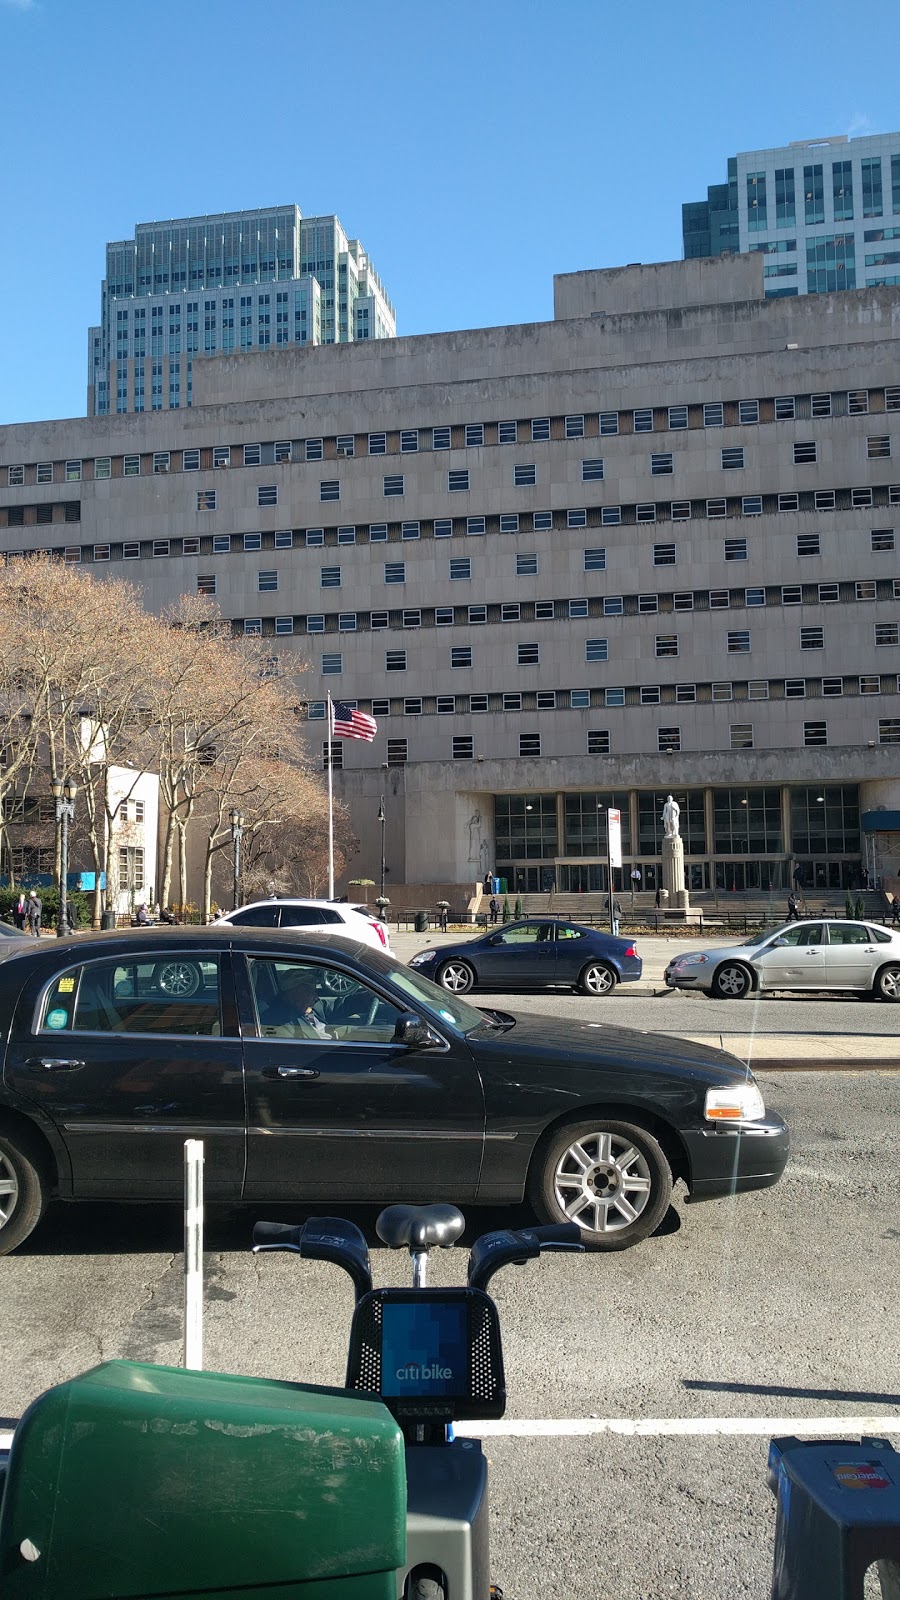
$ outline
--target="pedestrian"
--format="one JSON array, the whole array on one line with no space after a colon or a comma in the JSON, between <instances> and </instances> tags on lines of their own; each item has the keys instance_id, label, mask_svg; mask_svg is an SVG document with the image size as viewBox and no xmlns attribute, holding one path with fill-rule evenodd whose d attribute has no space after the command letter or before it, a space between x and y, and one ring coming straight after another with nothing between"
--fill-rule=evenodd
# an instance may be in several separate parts
<instances>
[{"instance_id":1,"label":"pedestrian","mask_svg":"<svg viewBox=\"0 0 900 1600\"><path fill-rule=\"evenodd\" d=\"M498 898L494 894L490 901L489 907L491 924L495 925L499 922L500 908L500 903Z\"/></svg>"},{"instance_id":2,"label":"pedestrian","mask_svg":"<svg viewBox=\"0 0 900 1600\"><path fill-rule=\"evenodd\" d=\"M28 932L37 938L41 937L42 902L34 889L29 894L26 910Z\"/></svg>"},{"instance_id":3,"label":"pedestrian","mask_svg":"<svg viewBox=\"0 0 900 1600\"><path fill-rule=\"evenodd\" d=\"M141 903L137 912L136 921L139 926L147 926L151 922L146 904Z\"/></svg>"},{"instance_id":4,"label":"pedestrian","mask_svg":"<svg viewBox=\"0 0 900 1600\"><path fill-rule=\"evenodd\" d=\"M788 899L788 921L799 920L799 902L795 893L791 892Z\"/></svg>"},{"instance_id":5,"label":"pedestrian","mask_svg":"<svg viewBox=\"0 0 900 1600\"><path fill-rule=\"evenodd\" d=\"M486 894L492 894L494 887L493 876L489 870L485 875L483 887Z\"/></svg>"},{"instance_id":6,"label":"pedestrian","mask_svg":"<svg viewBox=\"0 0 900 1600\"><path fill-rule=\"evenodd\" d=\"M892 922L895 924L900 925L900 897L895 895L893 899L892 908Z\"/></svg>"},{"instance_id":7,"label":"pedestrian","mask_svg":"<svg viewBox=\"0 0 900 1600\"><path fill-rule=\"evenodd\" d=\"M448 907L442 904L439 908L439 913L440 931L447 931L448 927Z\"/></svg>"},{"instance_id":8,"label":"pedestrian","mask_svg":"<svg viewBox=\"0 0 900 1600\"><path fill-rule=\"evenodd\" d=\"M612 921L612 932L614 936L618 936L619 928L619 920L622 915L622 911L620 903L616 895L611 892L608 898L608 903Z\"/></svg>"},{"instance_id":9,"label":"pedestrian","mask_svg":"<svg viewBox=\"0 0 900 1600\"><path fill-rule=\"evenodd\" d=\"M20 931L24 931L27 914L27 904L24 892L20 892L18 899L13 909L13 921L16 928Z\"/></svg>"},{"instance_id":10,"label":"pedestrian","mask_svg":"<svg viewBox=\"0 0 900 1600\"><path fill-rule=\"evenodd\" d=\"M661 906L661 890L659 887L656 889L655 900L655 904L657 911Z\"/></svg>"}]
</instances>

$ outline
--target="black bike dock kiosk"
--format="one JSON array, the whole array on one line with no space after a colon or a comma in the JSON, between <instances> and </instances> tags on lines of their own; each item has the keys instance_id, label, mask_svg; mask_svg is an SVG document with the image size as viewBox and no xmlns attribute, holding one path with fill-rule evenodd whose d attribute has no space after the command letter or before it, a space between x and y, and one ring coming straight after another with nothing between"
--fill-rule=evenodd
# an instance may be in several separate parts
<instances>
[{"instance_id":1,"label":"black bike dock kiosk","mask_svg":"<svg viewBox=\"0 0 900 1600\"><path fill-rule=\"evenodd\" d=\"M856 1442L837 1440L806 1442L790 1436L771 1440L768 1463L768 1483L778 1501L771 1600L863 1600L866 1571L876 1563L883 1600L900 1600L900 1454L884 1439L872 1437Z\"/></svg>"}]
</instances>

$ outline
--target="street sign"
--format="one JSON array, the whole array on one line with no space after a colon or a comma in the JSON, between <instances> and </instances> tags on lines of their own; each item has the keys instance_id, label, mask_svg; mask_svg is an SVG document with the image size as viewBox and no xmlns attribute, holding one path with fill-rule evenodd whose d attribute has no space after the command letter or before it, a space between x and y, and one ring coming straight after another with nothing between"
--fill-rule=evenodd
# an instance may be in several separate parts
<instances>
[{"instance_id":1,"label":"street sign","mask_svg":"<svg viewBox=\"0 0 900 1600\"><path fill-rule=\"evenodd\" d=\"M609 808L607 812L608 836L608 848L609 866L622 868L621 821L621 813L619 809Z\"/></svg>"}]
</instances>

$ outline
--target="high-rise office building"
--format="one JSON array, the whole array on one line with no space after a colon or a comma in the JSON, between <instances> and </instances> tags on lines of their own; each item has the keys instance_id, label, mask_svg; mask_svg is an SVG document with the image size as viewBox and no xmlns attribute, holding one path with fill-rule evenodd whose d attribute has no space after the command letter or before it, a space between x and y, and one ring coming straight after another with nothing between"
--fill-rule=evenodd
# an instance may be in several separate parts
<instances>
[{"instance_id":1,"label":"high-rise office building","mask_svg":"<svg viewBox=\"0 0 900 1600\"><path fill-rule=\"evenodd\" d=\"M796 142L784 147L742 153L728 159L726 183L709 186L706 200L686 203L682 206L685 260L730 252L757 252L764 255L765 295L770 299L801 294L900 284L900 132L850 139L846 136Z\"/></svg>"},{"instance_id":2,"label":"high-rise office building","mask_svg":"<svg viewBox=\"0 0 900 1600\"><path fill-rule=\"evenodd\" d=\"M192 404L192 361L193 355L395 337L396 316L380 278L359 240L349 239L336 215L303 219L295 205L137 225L133 239L107 244L105 279L101 287L101 324L89 330L87 415L180 409Z\"/></svg>"}]
</instances>

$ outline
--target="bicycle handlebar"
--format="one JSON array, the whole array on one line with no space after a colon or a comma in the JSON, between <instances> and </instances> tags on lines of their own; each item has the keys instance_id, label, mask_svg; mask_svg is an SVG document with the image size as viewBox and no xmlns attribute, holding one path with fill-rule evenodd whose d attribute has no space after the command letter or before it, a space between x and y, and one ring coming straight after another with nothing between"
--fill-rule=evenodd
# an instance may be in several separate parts
<instances>
[{"instance_id":1,"label":"bicycle handlebar","mask_svg":"<svg viewBox=\"0 0 900 1600\"><path fill-rule=\"evenodd\" d=\"M303 1227L276 1222L258 1221L253 1228L253 1244L255 1249L264 1248L301 1248L301 1242Z\"/></svg>"},{"instance_id":2,"label":"bicycle handlebar","mask_svg":"<svg viewBox=\"0 0 900 1600\"><path fill-rule=\"evenodd\" d=\"M262 1221L255 1224L253 1231L253 1252L282 1249L293 1251L308 1259L323 1260L342 1267L353 1280L356 1301L372 1289L372 1280L367 1243L360 1229L353 1223L341 1218L323 1217L310 1219L301 1226Z\"/></svg>"},{"instance_id":3,"label":"bicycle handlebar","mask_svg":"<svg viewBox=\"0 0 900 1600\"><path fill-rule=\"evenodd\" d=\"M483 1235L475 1241L470 1253L468 1275L468 1287L485 1290L490 1280L497 1271L510 1264L520 1265L539 1256L545 1250L582 1253L584 1249L580 1227L573 1223L543 1226L515 1231L503 1230Z\"/></svg>"}]
</instances>

